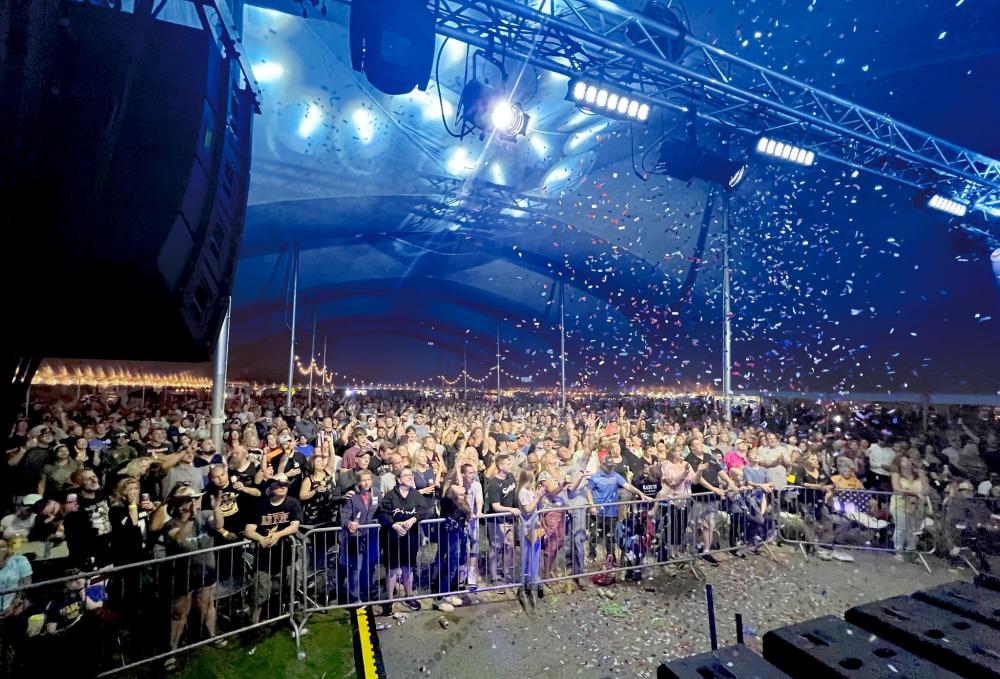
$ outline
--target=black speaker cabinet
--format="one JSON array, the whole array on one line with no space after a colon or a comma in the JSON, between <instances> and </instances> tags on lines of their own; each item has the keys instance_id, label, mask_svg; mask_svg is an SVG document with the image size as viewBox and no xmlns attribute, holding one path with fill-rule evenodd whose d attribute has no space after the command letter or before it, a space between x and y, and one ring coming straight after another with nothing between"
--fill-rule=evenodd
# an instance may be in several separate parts
<instances>
[{"instance_id":1,"label":"black speaker cabinet","mask_svg":"<svg viewBox=\"0 0 1000 679\"><path fill-rule=\"evenodd\" d=\"M8 349L17 355L190 361L209 359L230 295L244 222L249 178L253 105L252 93L232 61L223 55L210 32L94 5L68 2L12 0L0 6L0 125L18 139L1 146L6 170L0 179L8 244L7 289L23 330L8 335Z\"/></svg>"},{"instance_id":2,"label":"black speaker cabinet","mask_svg":"<svg viewBox=\"0 0 1000 679\"><path fill-rule=\"evenodd\" d=\"M963 676L979 678L1000 676L1000 635L992 627L907 596L901 596L852 608L845 613L846 620L878 636L895 643L916 654Z\"/></svg>"},{"instance_id":3,"label":"black speaker cabinet","mask_svg":"<svg viewBox=\"0 0 1000 679\"><path fill-rule=\"evenodd\" d=\"M975 585L971 583L955 582L915 593L914 598L951 611L968 618L979 621L996 629L1000 630L1000 592Z\"/></svg>"},{"instance_id":4,"label":"black speaker cabinet","mask_svg":"<svg viewBox=\"0 0 1000 679\"><path fill-rule=\"evenodd\" d=\"M786 674L743 645L735 645L717 650L662 664L658 668L657 679L789 679Z\"/></svg>"},{"instance_id":5,"label":"black speaker cabinet","mask_svg":"<svg viewBox=\"0 0 1000 679\"><path fill-rule=\"evenodd\" d=\"M959 676L841 619L833 615L770 631L763 636L764 658L796 679L931 679L955 679Z\"/></svg>"}]
</instances>

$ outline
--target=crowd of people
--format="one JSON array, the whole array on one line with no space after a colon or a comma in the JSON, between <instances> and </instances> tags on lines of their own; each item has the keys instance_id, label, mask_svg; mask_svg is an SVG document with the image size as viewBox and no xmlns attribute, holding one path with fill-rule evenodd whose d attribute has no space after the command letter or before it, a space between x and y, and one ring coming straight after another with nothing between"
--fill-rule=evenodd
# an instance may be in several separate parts
<instances>
[{"instance_id":1,"label":"crowd of people","mask_svg":"<svg viewBox=\"0 0 1000 679\"><path fill-rule=\"evenodd\" d=\"M586 589L590 572L603 570L602 579L642 577L634 566L692 555L711 567L721 545L740 556L769 542L782 516L799 517L808 549L828 558L838 515L884 530L886 546L904 558L931 545L954 557L970 524L990 525L1000 497L1000 419L989 409L966 408L923 424L918 411L873 406L850 408L774 402L735 410L730 424L712 400L595 399L572 403L566 414L541 398L516 399L499 408L495 402L395 394L318 399L312 408L300 399L289 409L280 395L241 396L228 401L221 449L212 444L209 403L193 397L155 404L109 399L39 401L12 428L0 477L0 616L6 638L58 636L141 591L147 576L121 567L155 560L157 587L170 592L168 647L177 648L185 635L217 637L218 595L224 583L251 582L250 623L281 612L283 583L303 533L318 528L305 542L316 595L338 603L391 600L418 611L417 589L436 594L432 605L445 612L468 601L461 593L518 581L517 598L528 611L558 578L571 587ZM66 576L53 597L29 586L46 577ZM187 623L196 609L201 631Z\"/></svg>"}]
</instances>

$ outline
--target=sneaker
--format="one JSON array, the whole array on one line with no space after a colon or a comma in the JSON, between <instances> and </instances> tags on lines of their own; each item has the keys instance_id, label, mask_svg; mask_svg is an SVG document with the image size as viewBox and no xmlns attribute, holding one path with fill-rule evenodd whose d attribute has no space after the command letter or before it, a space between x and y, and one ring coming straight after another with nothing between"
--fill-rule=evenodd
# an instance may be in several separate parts
<instances>
[{"instance_id":1,"label":"sneaker","mask_svg":"<svg viewBox=\"0 0 1000 679\"><path fill-rule=\"evenodd\" d=\"M816 549L815 554L818 557L822 560L826 561L830 561L833 557L833 553L829 550L823 549Z\"/></svg>"},{"instance_id":2,"label":"sneaker","mask_svg":"<svg viewBox=\"0 0 1000 679\"><path fill-rule=\"evenodd\" d=\"M715 557L710 554L702 554L701 559L713 566L718 566L719 563Z\"/></svg>"},{"instance_id":3,"label":"sneaker","mask_svg":"<svg viewBox=\"0 0 1000 679\"><path fill-rule=\"evenodd\" d=\"M454 607L460 607L464 605L464 601L458 596L447 596L449 597L444 597L444 601L450 604Z\"/></svg>"},{"instance_id":4,"label":"sneaker","mask_svg":"<svg viewBox=\"0 0 1000 679\"><path fill-rule=\"evenodd\" d=\"M442 612L447 613L454 611L454 606L446 599L436 599L433 605L436 609Z\"/></svg>"},{"instance_id":5,"label":"sneaker","mask_svg":"<svg viewBox=\"0 0 1000 679\"><path fill-rule=\"evenodd\" d=\"M177 669L178 663L176 657L168 657L164 662L163 669L167 672L172 672Z\"/></svg>"},{"instance_id":6,"label":"sneaker","mask_svg":"<svg viewBox=\"0 0 1000 679\"><path fill-rule=\"evenodd\" d=\"M585 578L580 577L575 580L576 585L579 591L587 591L588 587Z\"/></svg>"},{"instance_id":7,"label":"sneaker","mask_svg":"<svg viewBox=\"0 0 1000 679\"><path fill-rule=\"evenodd\" d=\"M855 558L851 555L845 552L835 550L832 553L832 557L837 560L843 562L854 562Z\"/></svg>"},{"instance_id":8,"label":"sneaker","mask_svg":"<svg viewBox=\"0 0 1000 679\"><path fill-rule=\"evenodd\" d=\"M544 599L545 592L545 588L544 585L539 584L537 587L537 595L538 599Z\"/></svg>"},{"instance_id":9,"label":"sneaker","mask_svg":"<svg viewBox=\"0 0 1000 679\"><path fill-rule=\"evenodd\" d=\"M419 611L423 609L420 602L414 599L407 599L402 602L404 606L408 608L412 611Z\"/></svg>"},{"instance_id":10,"label":"sneaker","mask_svg":"<svg viewBox=\"0 0 1000 679\"><path fill-rule=\"evenodd\" d=\"M473 570L468 573L467 585L468 591L476 591L478 588L478 577L477 573Z\"/></svg>"}]
</instances>

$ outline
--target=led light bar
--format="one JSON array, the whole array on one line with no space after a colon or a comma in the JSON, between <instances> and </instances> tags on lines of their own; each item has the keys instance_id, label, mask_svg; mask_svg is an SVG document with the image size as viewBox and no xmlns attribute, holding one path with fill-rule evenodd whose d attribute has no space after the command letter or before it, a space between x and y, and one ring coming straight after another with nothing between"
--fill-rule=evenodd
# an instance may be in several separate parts
<instances>
[{"instance_id":1,"label":"led light bar","mask_svg":"<svg viewBox=\"0 0 1000 679\"><path fill-rule=\"evenodd\" d=\"M934 193L927 202L927 206L933 209L938 210L957 217L963 217L967 214L968 207L966 204Z\"/></svg>"},{"instance_id":2,"label":"led light bar","mask_svg":"<svg viewBox=\"0 0 1000 679\"><path fill-rule=\"evenodd\" d=\"M611 117L632 121L644 123L648 121L650 113L650 105L623 93L613 91L604 85L583 80L570 81L567 98L580 107Z\"/></svg>"},{"instance_id":3,"label":"led light bar","mask_svg":"<svg viewBox=\"0 0 1000 679\"><path fill-rule=\"evenodd\" d=\"M757 153L775 158L781 160L792 162L804 166L810 166L814 164L815 160L815 153L809 150L766 137L760 137L757 142L755 149Z\"/></svg>"}]
</instances>

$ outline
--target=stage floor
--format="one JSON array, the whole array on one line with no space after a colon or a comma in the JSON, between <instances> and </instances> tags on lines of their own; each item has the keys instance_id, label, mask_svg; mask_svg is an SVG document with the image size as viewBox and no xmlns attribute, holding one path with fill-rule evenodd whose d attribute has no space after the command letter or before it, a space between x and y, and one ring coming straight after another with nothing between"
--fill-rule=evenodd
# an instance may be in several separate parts
<instances>
[{"instance_id":1,"label":"stage floor","mask_svg":"<svg viewBox=\"0 0 1000 679\"><path fill-rule=\"evenodd\" d=\"M541 671L555 677L651 677L660 662L709 650L704 586L689 570L667 575L650 568L642 584L619 584L604 590L615 595L610 599L599 595L595 585L584 592L549 591L533 617L525 614L511 593L494 602L462 607L447 615L432 609L408 615L404 624L382 617L394 626L379 632L387 674L392 679L425 676L535 676ZM912 592L948 582L973 578L970 570L949 570L944 560L928 559L934 573L928 574L921 564L896 561L891 555L854 553L854 563L805 558L796 549L782 547L773 549L779 563L763 556L729 560L703 569L715 592L720 647L735 642L734 614L743 613L746 643L759 653L763 634L768 630L828 614L840 615L853 605ZM450 622L446 630L440 621L443 617Z\"/></svg>"}]
</instances>

